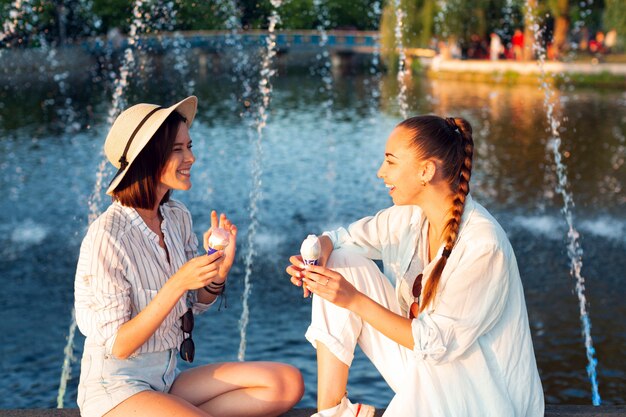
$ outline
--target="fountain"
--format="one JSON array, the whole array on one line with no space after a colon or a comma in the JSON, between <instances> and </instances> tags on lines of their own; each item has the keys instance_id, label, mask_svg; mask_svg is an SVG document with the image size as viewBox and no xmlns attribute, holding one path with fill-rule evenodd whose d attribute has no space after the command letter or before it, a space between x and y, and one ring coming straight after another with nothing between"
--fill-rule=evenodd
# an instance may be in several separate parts
<instances>
[{"instance_id":1,"label":"fountain","mask_svg":"<svg viewBox=\"0 0 626 417\"><path fill-rule=\"evenodd\" d=\"M535 18L534 9L528 0L526 4L526 18L529 23L534 34L534 47L537 54L540 68L541 88L545 95L544 105L551 136L549 143L554 159L558 181L556 189L563 199L563 206L562 211L568 227L567 238L567 252L570 259L570 275L576 279L575 289L579 300L579 310L582 330L588 363L586 370L591 383L593 405L598 406L602 402L599 394L596 369L597 363L591 335L591 322L587 309L587 300L585 294L585 280L581 273L583 252L580 242L580 234L575 227L573 213L574 201L569 184L567 170L562 160L561 149L560 119L556 112L556 101L552 90L547 80L547 75L544 67L546 58L546 51L540 41L542 32L545 28L540 27Z\"/></svg>"},{"instance_id":2,"label":"fountain","mask_svg":"<svg viewBox=\"0 0 626 417\"><path fill-rule=\"evenodd\" d=\"M108 126L112 125L118 115L127 105L125 98L125 92L128 85L128 80L133 77L135 67L134 48L137 44L138 38L145 29L145 25L141 10L142 0L136 0L133 7L133 19L130 28L128 44L124 52L124 58L120 67L119 76L115 79L112 103L108 115ZM72 308L71 322L69 327L62 370L57 398L57 408L63 408L63 403L67 382L71 373L71 363L73 359L73 341L76 328L75 310ZM102 196L103 182L108 165L107 160L104 156L104 150L101 148L100 155L101 160L96 175L96 180L92 194L88 199L89 214L87 223L91 224L99 215Z\"/></svg>"},{"instance_id":3,"label":"fountain","mask_svg":"<svg viewBox=\"0 0 626 417\"><path fill-rule=\"evenodd\" d=\"M366 85L371 83L371 100L374 108L380 97L380 85L382 74L380 67L381 52L380 41L380 35L377 35L369 71L372 78L372 80L366 79L365 81ZM382 13L381 5L379 1L374 1L368 14L371 20L376 22L380 21Z\"/></svg>"},{"instance_id":4,"label":"fountain","mask_svg":"<svg viewBox=\"0 0 626 417\"><path fill-rule=\"evenodd\" d=\"M244 288L242 299L242 311L240 321L240 342L238 356L239 361L244 361L247 342L246 333L249 320L249 311L248 300L251 289L251 279L253 262L255 254L255 239L258 226L258 203L261 191L262 159L262 145L263 131L266 126L272 90L271 79L275 72L273 68L273 60L276 55L276 41L275 28L280 19L277 9L281 6L282 0L270 0L273 7L269 18L268 33L266 40L266 49L262 59L260 74L260 80L258 85L261 96L261 103L259 103L256 124L257 137L255 143L252 173L253 179L252 189L250 193L249 212L250 223L247 232L247 252L245 258L245 265Z\"/></svg>"},{"instance_id":5,"label":"fountain","mask_svg":"<svg viewBox=\"0 0 626 417\"><path fill-rule=\"evenodd\" d=\"M395 34L396 46L398 53L398 69L397 78L399 87L398 102L402 119L406 119L408 115L407 91L406 78L411 69L406 69L406 56L403 41L403 31L405 14L401 6L401 0L394 0L396 19Z\"/></svg>"},{"instance_id":6,"label":"fountain","mask_svg":"<svg viewBox=\"0 0 626 417\"><path fill-rule=\"evenodd\" d=\"M326 167L327 188L333 190L337 175L336 170L335 153L336 143L332 129L333 105L334 107L332 62L328 48L328 37L327 28L330 24L327 6L320 0L314 0L313 5L317 15L318 23L317 30L320 36L318 44L320 51L316 54L318 75L322 79L323 85L319 90L321 95L324 99L322 102L322 113L321 130L326 139L325 144L325 151L327 152ZM328 216L327 220L329 224L335 224L336 220L336 198L334 193L329 193L328 198L327 206Z\"/></svg>"}]
</instances>

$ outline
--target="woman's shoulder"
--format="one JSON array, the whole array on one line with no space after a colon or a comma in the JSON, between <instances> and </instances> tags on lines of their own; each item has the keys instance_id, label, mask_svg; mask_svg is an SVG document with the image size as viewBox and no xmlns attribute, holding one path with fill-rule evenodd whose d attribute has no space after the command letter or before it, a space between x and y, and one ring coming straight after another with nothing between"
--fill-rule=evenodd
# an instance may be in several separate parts
<instances>
[{"instance_id":1,"label":"woman's shoulder","mask_svg":"<svg viewBox=\"0 0 626 417\"><path fill-rule=\"evenodd\" d=\"M459 237L460 241L464 241L467 245L490 247L494 249L508 250L511 246L506 233L494 216L483 206L477 202L472 201L468 208L467 218L464 217L462 221L462 229Z\"/></svg>"},{"instance_id":2,"label":"woman's shoulder","mask_svg":"<svg viewBox=\"0 0 626 417\"><path fill-rule=\"evenodd\" d=\"M92 233L103 232L117 235L125 233L132 226L132 217L128 211L133 210L118 203L114 202L101 214L91 223L88 233Z\"/></svg>"},{"instance_id":3,"label":"woman's shoulder","mask_svg":"<svg viewBox=\"0 0 626 417\"><path fill-rule=\"evenodd\" d=\"M170 198L167 202L163 203L162 208L166 211L178 217L191 218L191 214L187 207L181 202L177 200Z\"/></svg>"},{"instance_id":4,"label":"woman's shoulder","mask_svg":"<svg viewBox=\"0 0 626 417\"><path fill-rule=\"evenodd\" d=\"M103 242L120 242L125 234L126 235L131 228L133 223L132 209L125 207L115 201L91 223L83 240L83 246L87 245L86 247L95 245L98 246Z\"/></svg>"}]
</instances>

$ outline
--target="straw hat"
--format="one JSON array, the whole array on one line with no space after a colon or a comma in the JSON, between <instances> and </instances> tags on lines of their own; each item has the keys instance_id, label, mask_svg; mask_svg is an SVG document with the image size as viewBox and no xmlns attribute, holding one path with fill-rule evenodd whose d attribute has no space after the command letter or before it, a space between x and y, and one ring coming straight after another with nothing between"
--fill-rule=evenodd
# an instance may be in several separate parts
<instances>
[{"instance_id":1,"label":"straw hat","mask_svg":"<svg viewBox=\"0 0 626 417\"><path fill-rule=\"evenodd\" d=\"M105 141L104 150L108 159L118 170L107 190L107 194L112 195L113 191L119 184L135 159L171 113L176 109L186 120L186 124L190 128L197 109L197 100L196 96L190 96L172 106L167 108L152 104L141 103L128 108L117 117Z\"/></svg>"}]
</instances>

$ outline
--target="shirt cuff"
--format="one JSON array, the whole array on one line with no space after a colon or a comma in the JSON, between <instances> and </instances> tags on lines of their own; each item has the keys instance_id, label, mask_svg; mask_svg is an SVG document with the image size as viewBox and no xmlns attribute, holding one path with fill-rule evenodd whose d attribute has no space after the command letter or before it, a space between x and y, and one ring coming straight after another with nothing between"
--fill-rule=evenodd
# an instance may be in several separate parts
<instances>
[{"instance_id":1,"label":"shirt cuff","mask_svg":"<svg viewBox=\"0 0 626 417\"><path fill-rule=\"evenodd\" d=\"M333 246L333 249L337 249L341 246L339 242L340 242L340 237L343 230L345 233L345 229L341 228L333 231L326 231L322 233L323 236L327 236L331 241Z\"/></svg>"},{"instance_id":2,"label":"shirt cuff","mask_svg":"<svg viewBox=\"0 0 626 417\"><path fill-rule=\"evenodd\" d=\"M202 290L201 289L197 289L195 295L192 300L192 310L194 314L199 314L203 313L209 309L217 300L220 297L218 296L215 297L212 302L208 303L203 303L199 301L198 302L197 292Z\"/></svg>"},{"instance_id":3,"label":"shirt cuff","mask_svg":"<svg viewBox=\"0 0 626 417\"><path fill-rule=\"evenodd\" d=\"M452 332L451 319L446 331L442 331L432 318L429 313L422 313L417 318L413 319L411 325L414 342L414 347L413 351L417 360L422 360L430 362L439 362L444 356L448 350L447 346Z\"/></svg>"}]
</instances>

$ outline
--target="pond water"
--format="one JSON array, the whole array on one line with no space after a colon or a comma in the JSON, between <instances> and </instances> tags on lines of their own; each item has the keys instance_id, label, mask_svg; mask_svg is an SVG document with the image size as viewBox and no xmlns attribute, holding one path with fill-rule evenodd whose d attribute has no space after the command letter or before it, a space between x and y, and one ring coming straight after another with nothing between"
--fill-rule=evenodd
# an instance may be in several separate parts
<instances>
[{"instance_id":1,"label":"pond water","mask_svg":"<svg viewBox=\"0 0 626 417\"><path fill-rule=\"evenodd\" d=\"M73 281L79 246L87 226L90 200L102 156L101 149L108 127L106 117L111 101L110 83L95 71L89 81L68 81L68 93L78 129L68 131L63 124L64 97L58 97L56 83L31 80L3 84L0 93L0 274L3 290L0 294L2 344L0 348L0 408L55 408L73 300ZM284 268L305 235L344 225L392 204L376 171L382 159L386 137L400 118L396 98L398 86L394 76L334 75L331 112L326 112L326 92L319 76L282 67L273 81L271 109L263 135L262 188L255 245L246 358L252 360L281 360L301 368L308 388L300 406L315 406L315 351L303 338L310 316L310 301L289 283ZM494 214L508 234L515 249L525 289L535 351L548 403L591 404L591 395L578 308L566 250L566 227L549 145L543 93L535 86L501 86L415 78L408 83L409 114L431 113L462 116L473 124L476 152L471 194ZM568 89L559 93L558 113L563 116L562 148L575 201L575 223L580 232L592 333L597 352L599 389L604 404L626 404L626 306L624 302L626 279L626 169L626 95L624 91ZM191 132L197 159L192 172L193 190L174 194L190 208L198 235L208 226L210 209L227 212L242 230L238 259L230 281L228 309L211 310L196 321L196 363L237 360L246 234L256 131L239 114L247 111L240 98L240 85L227 73L194 71L195 93L199 98L199 112ZM128 102L174 103L185 95L180 78L165 76L162 66L133 79L126 95ZM383 407L391 398L391 391L361 353L353 366L348 390L353 398ZM66 406L75 407L79 362L74 362L65 398ZM77 334L74 354L79 359L84 339ZM101 189L101 211L109 200ZM106 184L113 170L105 171Z\"/></svg>"}]
</instances>

